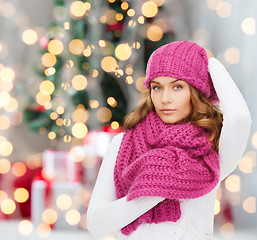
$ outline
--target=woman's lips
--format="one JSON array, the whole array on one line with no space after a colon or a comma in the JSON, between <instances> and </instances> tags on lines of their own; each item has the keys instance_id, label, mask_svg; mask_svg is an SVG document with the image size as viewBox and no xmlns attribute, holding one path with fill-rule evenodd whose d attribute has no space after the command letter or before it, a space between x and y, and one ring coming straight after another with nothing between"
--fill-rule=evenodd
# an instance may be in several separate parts
<instances>
[{"instance_id":1,"label":"woman's lips","mask_svg":"<svg viewBox=\"0 0 257 240\"><path fill-rule=\"evenodd\" d=\"M161 109L161 112L166 115L167 115L171 114L175 112L175 109Z\"/></svg>"}]
</instances>

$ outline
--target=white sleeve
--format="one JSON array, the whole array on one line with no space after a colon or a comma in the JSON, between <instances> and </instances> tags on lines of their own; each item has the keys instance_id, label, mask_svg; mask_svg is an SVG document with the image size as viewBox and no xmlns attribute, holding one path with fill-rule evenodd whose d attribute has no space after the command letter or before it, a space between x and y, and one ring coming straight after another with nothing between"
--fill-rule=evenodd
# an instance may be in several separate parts
<instances>
[{"instance_id":1,"label":"white sleeve","mask_svg":"<svg viewBox=\"0 0 257 240\"><path fill-rule=\"evenodd\" d=\"M214 58L209 58L209 70L213 83L215 89L221 104L221 108L223 115L223 125L220 138L219 147L220 164L221 170L221 175L220 179L222 180L226 177L236 168L242 157L244 153L249 137L252 120L246 103L238 88L225 68L218 60Z\"/></svg>"},{"instance_id":2,"label":"white sleeve","mask_svg":"<svg viewBox=\"0 0 257 240\"><path fill-rule=\"evenodd\" d=\"M100 169L98 175L92 194L88 208L87 213L87 227L89 231L93 236L98 237L104 234L109 233L120 230L152 208L165 198L159 197L142 197L135 199L131 201L127 201L125 197L117 200L115 190L114 182L113 178L116 159L123 134L119 134L114 137L104 158Z\"/></svg>"}]
</instances>

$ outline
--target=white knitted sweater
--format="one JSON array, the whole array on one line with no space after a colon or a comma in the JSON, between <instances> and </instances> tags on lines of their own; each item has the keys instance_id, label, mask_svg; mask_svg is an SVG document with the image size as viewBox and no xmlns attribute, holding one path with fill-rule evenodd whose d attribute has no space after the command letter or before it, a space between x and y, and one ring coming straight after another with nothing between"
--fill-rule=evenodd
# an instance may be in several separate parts
<instances>
[{"instance_id":1,"label":"white knitted sweater","mask_svg":"<svg viewBox=\"0 0 257 240\"><path fill-rule=\"evenodd\" d=\"M87 213L87 226L90 233L94 236L101 236L105 234L111 233L116 235L116 239L123 240L213 240L213 230L214 208L216 193L219 184L211 192L204 196L194 199L181 199L180 201L182 214L180 219L176 222L167 222L155 224L141 224L136 231L127 236L121 234L120 229L127 225L153 207L164 199L161 197L142 197L128 202L125 197L117 200L116 197L113 175L115 163L120 144L122 139L123 133L114 137L104 158L91 198ZM251 117L247 106L240 92L227 71L221 63L215 58L209 58L209 69L216 92L219 98L224 118L219 145L219 152L221 172L220 182L229 175L236 167L243 156L250 132L251 122Z\"/></svg>"}]
</instances>

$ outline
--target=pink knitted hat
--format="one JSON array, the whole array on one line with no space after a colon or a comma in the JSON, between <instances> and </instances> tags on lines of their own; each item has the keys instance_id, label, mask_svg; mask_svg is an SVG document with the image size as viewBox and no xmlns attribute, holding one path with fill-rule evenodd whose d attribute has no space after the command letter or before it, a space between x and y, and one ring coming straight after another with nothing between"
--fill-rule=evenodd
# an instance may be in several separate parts
<instances>
[{"instance_id":1,"label":"pink knitted hat","mask_svg":"<svg viewBox=\"0 0 257 240\"><path fill-rule=\"evenodd\" d=\"M147 65L146 74L146 78L143 84L147 89L150 89L150 82L155 78L161 76L167 76L186 81L197 89L209 100L214 104L220 101L219 100L216 93L210 76L208 70L208 58L205 49L195 43L188 41L175 41L168 44L164 45L160 47L152 53L148 61Z\"/></svg>"}]
</instances>

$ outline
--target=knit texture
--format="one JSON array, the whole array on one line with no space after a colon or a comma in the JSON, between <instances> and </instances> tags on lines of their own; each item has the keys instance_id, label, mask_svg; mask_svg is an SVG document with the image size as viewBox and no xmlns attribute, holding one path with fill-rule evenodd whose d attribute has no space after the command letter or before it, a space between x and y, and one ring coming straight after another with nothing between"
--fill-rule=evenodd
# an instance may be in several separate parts
<instances>
[{"instance_id":1,"label":"knit texture","mask_svg":"<svg viewBox=\"0 0 257 240\"><path fill-rule=\"evenodd\" d=\"M189 41L175 41L168 44L162 46L153 52L148 61L147 65L146 74L146 78L143 84L148 89L150 89L150 82L155 78L161 76L167 76L186 81L198 90L209 100L214 104L219 101L212 82L210 75L208 71L208 58L206 52L206 50L197 44Z\"/></svg>"},{"instance_id":2,"label":"knit texture","mask_svg":"<svg viewBox=\"0 0 257 240\"><path fill-rule=\"evenodd\" d=\"M213 144L208 142L209 133L201 127L193 125L189 122L185 123L168 124L163 122L158 116L156 112L152 111L147 115L146 119L136 125L132 128L125 131L117 156L114 172L114 180L117 198L121 198L127 196L127 200L129 201L142 196L159 196L165 198L164 200L121 230L123 234L128 235L138 227L141 223L157 223L169 221L175 222L179 219L181 215L179 199L190 199L199 197L204 195L211 191L218 183L220 170L219 167L219 161L217 152L211 148Z\"/></svg>"}]
</instances>

